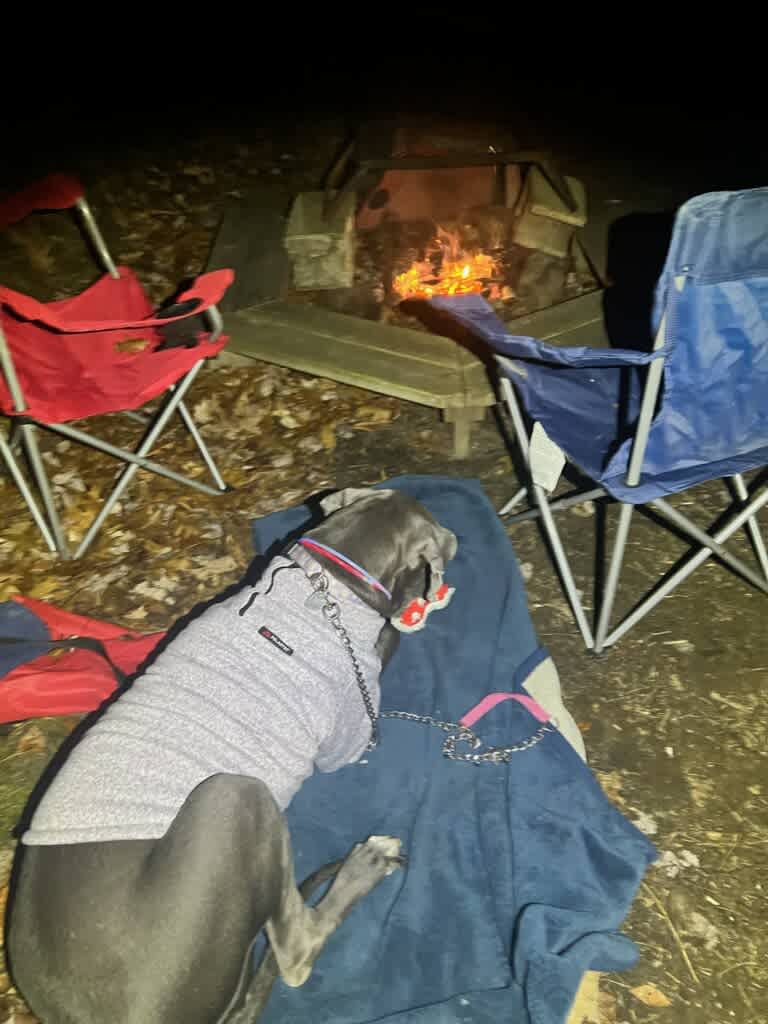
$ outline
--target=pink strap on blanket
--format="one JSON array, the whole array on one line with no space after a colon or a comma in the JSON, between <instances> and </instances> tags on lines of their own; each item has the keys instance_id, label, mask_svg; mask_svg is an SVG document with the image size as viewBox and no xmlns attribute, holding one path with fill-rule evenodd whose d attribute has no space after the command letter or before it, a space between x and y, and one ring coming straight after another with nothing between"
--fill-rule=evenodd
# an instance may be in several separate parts
<instances>
[{"instance_id":1,"label":"pink strap on blanket","mask_svg":"<svg viewBox=\"0 0 768 1024\"><path fill-rule=\"evenodd\" d=\"M520 702L539 722L550 722L550 716L543 707L531 697L523 694L504 692L495 692L486 696L460 719L460 724L465 727L470 728L482 717L500 703L510 699Z\"/></svg>"}]
</instances>

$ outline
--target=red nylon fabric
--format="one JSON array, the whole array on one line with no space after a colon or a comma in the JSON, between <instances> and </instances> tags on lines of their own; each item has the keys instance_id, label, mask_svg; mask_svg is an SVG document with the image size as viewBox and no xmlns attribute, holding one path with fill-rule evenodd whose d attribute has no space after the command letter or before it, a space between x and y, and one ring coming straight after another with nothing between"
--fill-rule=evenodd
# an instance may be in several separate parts
<instances>
[{"instance_id":1,"label":"red nylon fabric","mask_svg":"<svg viewBox=\"0 0 768 1024\"><path fill-rule=\"evenodd\" d=\"M156 327L185 317L155 318L152 307L133 271L121 266L119 280L106 275L76 297L45 304L6 288L0 288L0 321L27 405L23 413L43 423L55 423L107 413L135 409L163 393L201 359L216 355L226 345L226 336L209 343L202 334L196 347L157 350L163 339ZM194 316L218 302L235 276L229 269L203 274L175 301L198 300ZM0 377L0 409L7 415L17 414L6 381ZM118 345L139 340L146 341L142 351L121 351Z\"/></svg>"},{"instance_id":2,"label":"red nylon fabric","mask_svg":"<svg viewBox=\"0 0 768 1024\"><path fill-rule=\"evenodd\" d=\"M82 185L77 178L61 173L55 173L31 184L25 188L0 201L0 228L8 226L22 220L32 212L44 210L57 210L70 208L84 193Z\"/></svg>"},{"instance_id":3,"label":"red nylon fabric","mask_svg":"<svg viewBox=\"0 0 768 1024\"><path fill-rule=\"evenodd\" d=\"M0 722L17 721L30 718L85 713L95 709L116 690L117 681L107 661L98 653L82 649L72 649L46 654L14 669L0 680ZM126 674L132 674L165 636L164 632L142 634L119 626L71 613L45 602L22 596L12 598L23 605L44 621L53 640L76 636L90 637L101 640L111 660Z\"/></svg>"}]
</instances>

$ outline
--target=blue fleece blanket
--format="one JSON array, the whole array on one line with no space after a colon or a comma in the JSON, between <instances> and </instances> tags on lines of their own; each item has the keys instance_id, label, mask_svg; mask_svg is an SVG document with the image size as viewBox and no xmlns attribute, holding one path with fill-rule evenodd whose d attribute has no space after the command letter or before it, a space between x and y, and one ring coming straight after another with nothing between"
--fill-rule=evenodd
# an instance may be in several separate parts
<instances>
[{"instance_id":1,"label":"blue fleece blanket","mask_svg":"<svg viewBox=\"0 0 768 1024\"><path fill-rule=\"evenodd\" d=\"M415 1024L518 1024L559 1024L564 1021L584 970L624 970L636 961L636 946L618 932L655 848L607 801L593 775L559 733L553 732L530 750L514 755L511 765L472 765L442 758L443 733L421 724L383 720L380 746L358 763L329 775L317 774L306 783L287 811L299 880L371 834L399 835L409 859L407 870L393 873L358 905L326 946L308 983L298 990L277 983L263 1019L266 1024L362 1024L373 1020ZM544 658L529 617L524 586L510 542L477 481L411 475L386 482L413 495L458 536L459 550L445 577L457 590L449 608L433 613L423 631L404 637L382 680L382 710L407 710L456 720L490 691L520 690L528 674ZM507 745L532 734L538 724L518 702L506 701L479 722L475 729L488 743ZM300 507L274 514L253 524L256 548L266 555L309 524L311 509Z\"/></svg>"}]
</instances>

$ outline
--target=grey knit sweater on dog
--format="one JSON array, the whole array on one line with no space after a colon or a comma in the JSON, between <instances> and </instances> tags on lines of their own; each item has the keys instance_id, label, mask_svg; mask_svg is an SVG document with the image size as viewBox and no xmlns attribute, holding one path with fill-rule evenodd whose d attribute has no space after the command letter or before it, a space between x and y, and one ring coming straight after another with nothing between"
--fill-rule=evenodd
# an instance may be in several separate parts
<instances>
[{"instance_id":1,"label":"grey knit sweater on dog","mask_svg":"<svg viewBox=\"0 0 768 1024\"><path fill-rule=\"evenodd\" d=\"M274 559L254 590L247 588L211 607L182 630L148 668L79 741L43 797L22 840L28 846L162 837L193 788L214 774L229 773L259 778L267 785L280 808L285 808L314 767L329 772L358 759L366 748L371 729L347 652L320 609L305 606L312 591L305 572L283 556ZM351 638L374 704L378 711L380 662L374 647L384 620L331 576L331 593L341 606L342 620ZM319 568L303 549L291 549L291 557L313 572ZM247 610L239 614L255 590L256 596Z\"/></svg>"}]
</instances>

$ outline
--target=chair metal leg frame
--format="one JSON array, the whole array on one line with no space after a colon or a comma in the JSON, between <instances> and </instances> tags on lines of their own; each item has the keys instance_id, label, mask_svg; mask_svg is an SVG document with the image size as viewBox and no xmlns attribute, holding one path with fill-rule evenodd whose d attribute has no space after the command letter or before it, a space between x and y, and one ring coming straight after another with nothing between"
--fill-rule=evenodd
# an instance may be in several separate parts
<instances>
[{"instance_id":1,"label":"chair metal leg frame","mask_svg":"<svg viewBox=\"0 0 768 1024\"><path fill-rule=\"evenodd\" d=\"M220 475L218 468L205 443L196 424L193 419L184 402L183 401L178 404L178 410L183 421L191 435L218 489L222 491L226 490L227 486Z\"/></svg>"},{"instance_id":2,"label":"chair metal leg frame","mask_svg":"<svg viewBox=\"0 0 768 1024\"><path fill-rule=\"evenodd\" d=\"M225 491L227 488L195 422L183 401L179 401L178 410L182 419L190 433L219 491ZM211 305L204 314L210 331L209 341L216 341L223 331L223 319L216 305Z\"/></svg>"},{"instance_id":3,"label":"chair metal leg frame","mask_svg":"<svg viewBox=\"0 0 768 1024\"><path fill-rule=\"evenodd\" d=\"M133 464L137 467L186 485L207 494L217 494L220 490L186 476L152 460L118 447L70 426L66 424L43 424L47 430L104 452L122 461Z\"/></svg>"},{"instance_id":4,"label":"chair metal leg frame","mask_svg":"<svg viewBox=\"0 0 768 1024\"><path fill-rule=\"evenodd\" d=\"M50 486L39 451L33 425L14 422L11 428L10 445L7 452L3 453L24 498L37 524L41 526L38 518L40 512L24 480L20 483L14 470L15 460L11 450L19 434L37 483L49 521L50 526L42 531L47 544L53 540L55 550L66 553L67 548L62 529L56 510ZM1 325L0 328L0 367L17 413L23 413L27 406L10 352Z\"/></svg>"},{"instance_id":5,"label":"chair metal leg frame","mask_svg":"<svg viewBox=\"0 0 768 1024\"><path fill-rule=\"evenodd\" d=\"M569 601L586 647L591 650L594 644L592 633L577 591L571 568L565 553L545 491L541 486L533 482L532 487L534 499L541 513L542 521ZM503 395L511 416L517 440L529 471L529 443L522 416L512 385L508 378L503 377L501 381Z\"/></svg>"},{"instance_id":6,"label":"chair metal leg frame","mask_svg":"<svg viewBox=\"0 0 768 1024\"><path fill-rule=\"evenodd\" d=\"M221 485L215 488L179 473L145 457L178 407L202 364L202 360L190 370L160 411L135 454L65 424L44 424L46 429L104 452L129 464L120 476L117 483L83 538L73 557L78 558L87 550L104 521L138 470L144 469L193 488L207 494L216 495L227 488L219 475ZM27 452L44 504L55 542L55 547L64 558L70 557L44 465L41 459L33 426L26 423L21 429Z\"/></svg>"},{"instance_id":7,"label":"chair metal leg frame","mask_svg":"<svg viewBox=\"0 0 768 1024\"><path fill-rule=\"evenodd\" d=\"M762 508L768 506L768 487L766 487L723 527L712 537L706 535L708 543L683 563L680 568L658 587L644 600L605 638L604 646L610 646L618 640L642 618L655 607L714 553L720 555L719 551L714 551L713 546L718 548ZM754 576L754 582L763 590L765 586L763 581L748 569L749 577ZM663 515L665 510L659 509ZM744 564L737 560L740 566Z\"/></svg>"},{"instance_id":8,"label":"chair metal leg frame","mask_svg":"<svg viewBox=\"0 0 768 1024\"><path fill-rule=\"evenodd\" d=\"M79 558L87 549L124 491L140 468L153 468L144 457L154 444L168 421L176 410L203 364L204 360L200 360L187 374L185 378L176 386L166 405L162 409L140 446L135 456L129 459L130 463L121 475L115 487L86 533L74 557ZM225 485L216 490L191 479L168 471L163 467L162 475L177 479L206 493L216 494L225 489Z\"/></svg>"},{"instance_id":9,"label":"chair metal leg frame","mask_svg":"<svg viewBox=\"0 0 768 1024\"><path fill-rule=\"evenodd\" d=\"M750 517L746 523L746 530L749 535L762 570L768 580L768 555L762 535L755 517ZM749 501L749 493L742 475L737 473L732 479L738 499L743 503Z\"/></svg>"},{"instance_id":10,"label":"chair metal leg frame","mask_svg":"<svg viewBox=\"0 0 768 1024\"><path fill-rule=\"evenodd\" d=\"M601 486L587 491L567 494L548 503L552 512L558 512L571 507L606 496L607 492ZM507 520L508 526L540 517L540 508L529 508L523 512L516 514Z\"/></svg>"},{"instance_id":11,"label":"chair metal leg frame","mask_svg":"<svg viewBox=\"0 0 768 1024\"><path fill-rule=\"evenodd\" d=\"M56 542L34 497L23 474L19 468L10 446L4 436L0 435L0 451L12 477L18 488L26 504L48 547L52 552L56 552L57 548Z\"/></svg>"},{"instance_id":12,"label":"chair metal leg frame","mask_svg":"<svg viewBox=\"0 0 768 1024\"><path fill-rule=\"evenodd\" d=\"M36 428L30 424L25 424L20 428L24 445L34 477L41 495L55 543L55 548L63 558L69 558L69 550L54 500L50 484L38 446L36 432Z\"/></svg>"},{"instance_id":13,"label":"chair metal leg frame","mask_svg":"<svg viewBox=\"0 0 768 1024\"><path fill-rule=\"evenodd\" d=\"M640 481L643 462L657 400L663 376L664 360L661 356L650 363L648 370L637 421L634 438L628 463L625 484L631 487L637 486ZM606 636L618 585L634 504L622 502L619 521L596 631L595 653L600 653L607 644ZM660 351L665 344L666 311L662 316L654 341L653 350Z\"/></svg>"},{"instance_id":14,"label":"chair metal leg frame","mask_svg":"<svg viewBox=\"0 0 768 1024\"><path fill-rule=\"evenodd\" d=\"M146 424L151 420L151 416L145 413L130 410L126 410L121 413L125 417L142 424Z\"/></svg>"},{"instance_id":15,"label":"chair metal leg frame","mask_svg":"<svg viewBox=\"0 0 768 1024\"><path fill-rule=\"evenodd\" d=\"M585 614L565 552L556 527L554 518L550 509L545 491L540 485L534 484L534 495L541 508L542 521L550 543L556 563L561 574L565 590L570 603L585 645L590 651L594 646L593 635Z\"/></svg>"},{"instance_id":16,"label":"chair metal leg frame","mask_svg":"<svg viewBox=\"0 0 768 1024\"><path fill-rule=\"evenodd\" d=\"M609 623L612 612L619 579L634 506L628 503L621 503L619 520L616 537L614 542L609 570L603 594L599 617L596 630L594 650L595 655L601 653L604 647Z\"/></svg>"},{"instance_id":17,"label":"chair metal leg frame","mask_svg":"<svg viewBox=\"0 0 768 1024\"><path fill-rule=\"evenodd\" d=\"M82 219L85 232L96 252L102 264L113 279L119 279L119 274L90 208L86 199L82 197L76 201L75 205Z\"/></svg>"},{"instance_id":18,"label":"chair metal leg frame","mask_svg":"<svg viewBox=\"0 0 768 1024\"><path fill-rule=\"evenodd\" d=\"M227 489L227 485L223 480L213 458L202 437L198 428L184 402L180 402L178 408L182 420L189 431L218 489L223 491ZM126 411L121 414L145 425L152 419L148 414L131 411Z\"/></svg>"},{"instance_id":19,"label":"chair metal leg frame","mask_svg":"<svg viewBox=\"0 0 768 1024\"><path fill-rule=\"evenodd\" d=\"M497 514L500 516L505 516L527 496L528 492L528 488L523 485L514 496L507 501L503 507L499 509Z\"/></svg>"},{"instance_id":20,"label":"chair metal leg frame","mask_svg":"<svg viewBox=\"0 0 768 1024\"><path fill-rule=\"evenodd\" d=\"M685 532L714 554L737 573L741 575L759 589L768 593L768 581L764 579L753 570L740 559L733 555L714 538L705 531L698 527L666 501L662 499L657 499L650 504L666 518L681 530Z\"/></svg>"}]
</instances>

